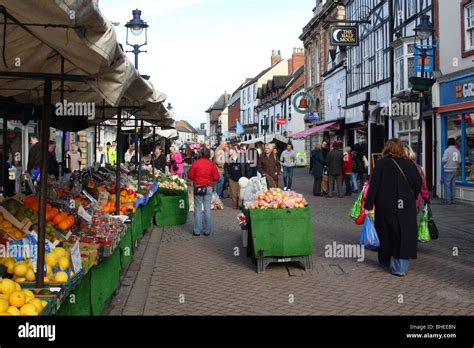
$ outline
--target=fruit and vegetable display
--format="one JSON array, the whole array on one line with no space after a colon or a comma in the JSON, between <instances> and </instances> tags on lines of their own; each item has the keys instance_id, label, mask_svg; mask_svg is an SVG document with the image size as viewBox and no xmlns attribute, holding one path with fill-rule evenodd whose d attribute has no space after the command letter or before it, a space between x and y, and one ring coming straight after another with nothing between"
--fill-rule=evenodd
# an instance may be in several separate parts
<instances>
[{"instance_id":1,"label":"fruit and vegetable display","mask_svg":"<svg viewBox=\"0 0 474 348\"><path fill-rule=\"evenodd\" d=\"M246 205L247 209L286 209L303 208L309 205L307 201L302 194L297 193L293 191L284 191L279 188L273 188L271 189L266 189L256 195L254 202L247 202Z\"/></svg>"},{"instance_id":2,"label":"fruit and vegetable display","mask_svg":"<svg viewBox=\"0 0 474 348\"><path fill-rule=\"evenodd\" d=\"M187 189L186 180L182 179L177 175L166 173L167 174L162 174L158 176L158 181L159 185L158 192L167 195L182 195L187 193Z\"/></svg>"},{"instance_id":3,"label":"fruit and vegetable display","mask_svg":"<svg viewBox=\"0 0 474 348\"><path fill-rule=\"evenodd\" d=\"M22 289L20 285L9 279L0 279L0 316L39 316L48 304L48 302L35 296L35 294L32 290Z\"/></svg>"}]
</instances>

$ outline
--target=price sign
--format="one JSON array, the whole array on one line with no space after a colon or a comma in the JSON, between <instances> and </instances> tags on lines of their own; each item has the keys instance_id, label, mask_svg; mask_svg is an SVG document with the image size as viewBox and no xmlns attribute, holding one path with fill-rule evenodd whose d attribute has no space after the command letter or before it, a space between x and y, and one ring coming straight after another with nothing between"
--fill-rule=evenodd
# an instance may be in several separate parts
<instances>
[{"instance_id":1,"label":"price sign","mask_svg":"<svg viewBox=\"0 0 474 348\"><path fill-rule=\"evenodd\" d=\"M71 249L71 256L73 269L75 273L76 274L80 272L82 268L82 261L80 253L80 246L79 241L76 241L76 242L72 248Z\"/></svg>"},{"instance_id":2,"label":"price sign","mask_svg":"<svg viewBox=\"0 0 474 348\"><path fill-rule=\"evenodd\" d=\"M104 191L99 193L99 197L98 202L99 206L105 206L108 202L109 197L109 193L106 191Z\"/></svg>"},{"instance_id":3,"label":"price sign","mask_svg":"<svg viewBox=\"0 0 474 348\"><path fill-rule=\"evenodd\" d=\"M78 209L78 215L82 218L87 222L90 224L92 223L92 217L81 205Z\"/></svg>"}]
</instances>

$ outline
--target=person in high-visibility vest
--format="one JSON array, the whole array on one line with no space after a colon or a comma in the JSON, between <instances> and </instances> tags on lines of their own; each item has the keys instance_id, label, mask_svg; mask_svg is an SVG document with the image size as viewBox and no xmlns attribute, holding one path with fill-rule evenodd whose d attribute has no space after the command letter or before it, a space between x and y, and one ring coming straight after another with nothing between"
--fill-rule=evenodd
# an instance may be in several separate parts
<instances>
[{"instance_id":1,"label":"person in high-visibility vest","mask_svg":"<svg viewBox=\"0 0 474 348\"><path fill-rule=\"evenodd\" d=\"M107 161L110 165L115 166L117 163L117 154L116 150L117 142L115 141L113 141L111 147L109 142L107 145Z\"/></svg>"}]
</instances>

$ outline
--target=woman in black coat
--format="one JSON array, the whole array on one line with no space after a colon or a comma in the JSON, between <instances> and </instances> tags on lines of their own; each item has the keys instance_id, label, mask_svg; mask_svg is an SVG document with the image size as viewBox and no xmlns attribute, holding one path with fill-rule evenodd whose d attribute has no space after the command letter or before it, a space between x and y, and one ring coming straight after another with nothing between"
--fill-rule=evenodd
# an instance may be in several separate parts
<instances>
[{"instance_id":1,"label":"woman in black coat","mask_svg":"<svg viewBox=\"0 0 474 348\"><path fill-rule=\"evenodd\" d=\"M375 227L381 244L378 253L379 264L391 268L392 274L400 276L406 275L409 264L408 259L417 259L417 219L416 200L421 189L422 181L415 164L411 161L404 158L404 145L399 139L391 139L386 143L382 158L377 161L371 179L364 207L367 214L375 208Z\"/></svg>"},{"instance_id":2,"label":"woman in black coat","mask_svg":"<svg viewBox=\"0 0 474 348\"><path fill-rule=\"evenodd\" d=\"M321 144L317 143L314 151L312 151L311 156L312 170L312 174L314 178L313 191L313 196L321 196L321 186L324 169L326 162L324 158L324 155L321 149Z\"/></svg>"}]
</instances>

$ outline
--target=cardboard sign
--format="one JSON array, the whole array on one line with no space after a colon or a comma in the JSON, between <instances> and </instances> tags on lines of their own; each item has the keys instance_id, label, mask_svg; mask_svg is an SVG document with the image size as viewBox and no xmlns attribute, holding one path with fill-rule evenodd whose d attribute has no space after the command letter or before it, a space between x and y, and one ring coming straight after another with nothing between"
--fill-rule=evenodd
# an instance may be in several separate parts
<instances>
[{"instance_id":1,"label":"cardboard sign","mask_svg":"<svg viewBox=\"0 0 474 348\"><path fill-rule=\"evenodd\" d=\"M78 209L78 215L82 218L87 222L90 224L92 223L92 217L81 205Z\"/></svg>"},{"instance_id":2,"label":"cardboard sign","mask_svg":"<svg viewBox=\"0 0 474 348\"><path fill-rule=\"evenodd\" d=\"M79 241L76 241L76 242L73 246L70 251L71 252L71 256L73 269L75 273L76 274L80 272L82 268L82 261L80 251L80 246Z\"/></svg>"},{"instance_id":3,"label":"cardboard sign","mask_svg":"<svg viewBox=\"0 0 474 348\"><path fill-rule=\"evenodd\" d=\"M105 191L99 193L99 197L98 202L99 206L105 206L108 202L109 196L109 192Z\"/></svg>"}]
</instances>

